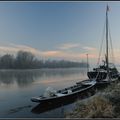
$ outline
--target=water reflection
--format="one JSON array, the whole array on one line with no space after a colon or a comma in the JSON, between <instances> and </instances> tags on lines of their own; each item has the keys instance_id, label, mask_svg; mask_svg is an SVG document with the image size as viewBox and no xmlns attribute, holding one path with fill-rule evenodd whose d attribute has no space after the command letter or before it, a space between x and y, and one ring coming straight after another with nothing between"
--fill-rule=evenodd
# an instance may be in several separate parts
<instances>
[{"instance_id":1,"label":"water reflection","mask_svg":"<svg viewBox=\"0 0 120 120\"><path fill-rule=\"evenodd\" d=\"M23 117L36 117L36 114L33 114L38 112L38 113L42 112L37 116L42 118L45 117L59 117L63 116L63 113L59 113L59 110L61 110L61 104L54 104L45 106L43 105L36 106L38 108L33 109L31 108L32 106L35 107L35 106L36 104L30 101L31 97L36 96L37 96L43 93L45 89L49 86L55 88L57 91L57 89L61 89L68 86L75 84L76 80L85 79L86 75L86 69L80 68L74 68L69 69L51 69L31 70L0 70L0 98L1 102L0 107L0 117L3 118ZM54 109L56 110L54 112L53 108ZM50 113L49 110L52 110ZM66 105L67 107L70 105ZM59 109L55 109L56 107ZM48 111L47 113L44 111ZM30 112L31 110L32 109L32 112ZM7 110L7 115L6 113Z\"/></svg>"},{"instance_id":2,"label":"water reflection","mask_svg":"<svg viewBox=\"0 0 120 120\"><path fill-rule=\"evenodd\" d=\"M16 83L20 86L23 86L28 85L34 81L34 77L33 79L34 76L34 73L32 72L28 72L24 71L26 72L18 71L0 71L0 84L4 84L9 85Z\"/></svg>"},{"instance_id":3,"label":"water reflection","mask_svg":"<svg viewBox=\"0 0 120 120\"><path fill-rule=\"evenodd\" d=\"M50 69L34 70L0 70L0 85L4 85L4 84L9 86L10 85L16 84L20 87L24 87L29 85L33 83L34 82L38 81L42 81L43 80L45 82L50 81L51 78L54 82L55 80L56 82L57 78L66 78L66 77L70 78L71 76L75 78L76 76L77 78L78 74L81 76L85 76L86 74L86 73L85 69L78 69L74 68L76 69Z\"/></svg>"},{"instance_id":4,"label":"water reflection","mask_svg":"<svg viewBox=\"0 0 120 120\"><path fill-rule=\"evenodd\" d=\"M13 114L19 112L24 109L27 108L31 108L33 106L29 105L25 105L27 106L18 107L11 109L5 113L7 114L5 115Z\"/></svg>"},{"instance_id":5,"label":"water reflection","mask_svg":"<svg viewBox=\"0 0 120 120\"><path fill-rule=\"evenodd\" d=\"M45 104L40 104L36 106L33 108L32 108L31 112L37 114L43 113L48 111L53 110L60 107L67 105L72 104L73 100L71 98L71 100L67 102L61 103L57 102L59 103L55 104L57 103L53 103L49 104L51 103Z\"/></svg>"}]
</instances>

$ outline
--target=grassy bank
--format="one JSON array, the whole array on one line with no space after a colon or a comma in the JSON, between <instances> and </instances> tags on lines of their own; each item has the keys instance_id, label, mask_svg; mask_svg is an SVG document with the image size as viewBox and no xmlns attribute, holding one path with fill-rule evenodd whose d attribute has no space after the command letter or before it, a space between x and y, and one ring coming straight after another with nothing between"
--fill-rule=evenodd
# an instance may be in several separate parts
<instances>
[{"instance_id":1,"label":"grassy bank","mask_svg":"<svg viewBox=\"0 0 120 120\"><path fill-rule=\"evenodd\" d=\"M71 113L67 113L66 116L66 118L120 118L120 83L116 83L112 84L102 91L89 98L88 99L83 101L79 101L76 103L76 107L75 108Z\"/></svg>"}]
</instances>

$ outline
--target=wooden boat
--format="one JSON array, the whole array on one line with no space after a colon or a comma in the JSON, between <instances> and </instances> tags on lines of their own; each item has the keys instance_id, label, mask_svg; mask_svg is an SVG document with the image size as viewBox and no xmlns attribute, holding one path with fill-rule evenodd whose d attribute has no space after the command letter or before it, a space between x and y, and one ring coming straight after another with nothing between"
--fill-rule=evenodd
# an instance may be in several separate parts
<instances>
[{"instance_id":1,"label":"wooden boat","mask_svg":"<svg viewBox=\"0 0 120 120\"><path fill-rule=\"evenodd\" d=\"M107 68L109 69L109 75L108 75L106 66L104 65L100 66L98 68L94 68L93 71L91 71L87 72L87 74L90 80L91 79L96 79L97 82L96 85L99 84L109 84L113 82L115 82L119 80L120 75L116 67L115 66Z\"/></svg>"},{"instance_id":2,"label":"wooden boat","mask_svg":"<svg viewBox=\"0 0 120 120\"><path fill-rule=\"evenodd\" d=\"M30 112L37 114L39 114L50 111L51 110L55 110L57 108L61 108L59 107L63 108L61 107L69 105L71 104L75 104L74 103L76 99L65 99L65 101L59 102L55 103L57 102L53 102L49 103L48 102L44 104L44 103L42 104L38 104L30 110L32 111ZM89 92L84 92L83 96L82 94L81 97L79 95L79 100L82 100L87 98L95 94L96 93L91 91L90 93L92 94L89 94Z\"/></svg>"},{"instance_id":3,"label":"wooden boat","mask_svg":"<svg viewBox=\"0 0 120 120\"><path fill-rule=\"evenodd\" d=\"M110 83L118 81L120 77L120 75L117 69L114 64L109 62L109 55L108 46L109 48L108 43L109 42L108 39L109 35L108 22L108 14L109 8L107 4L106 13L106 50L105 57L105 61L103 61L104 64L103 65L99 65L98 67L93 69L93 71L88 71L87 74L89 79L91 80L95 79L96 81L96 85L101 85L110 84Z\"/></svg>"},{"instance_id":4,"label":"wooden boat","mask_svg":"<svg viewBox=\"0 0 120 120\"><path fill-rule=\"evenodd\" d=\"M69 99L73 99L75 100L81 97L87 92L93 92L94 90L94 86L96 83L96 81L83 82L83 81L78 84L74 84L76 85L60 90L56 91L49 87L48 87L43 95L36 97L32 97L31 100L33 102L46 103L50 103L54 102L55 103L59 103L64 101L68 101Z\"/></svg>"}]
</instances>

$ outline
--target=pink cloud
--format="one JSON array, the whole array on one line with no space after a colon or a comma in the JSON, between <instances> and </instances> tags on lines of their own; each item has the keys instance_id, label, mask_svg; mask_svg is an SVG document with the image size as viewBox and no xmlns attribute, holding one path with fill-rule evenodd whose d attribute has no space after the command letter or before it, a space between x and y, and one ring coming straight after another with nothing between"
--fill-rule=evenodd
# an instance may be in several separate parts
<instances>
[{"instance_id":1,"label":"pink cloud","mask_svg":"<svg viewBox=\"0 0 120 120\"><path fill-rule=\"evenodd\" d=\"M60 45L58 48L58 49L65 50L78 47L81 46L77 43L67 43Z\"/></svg>"},{"instance_id":2,"label":"pink cloud","mask_svg":"<svg viewBox=\"0 0 120 120\"><path fill-rule=\"evenodd\" d=\"M95 48L86 46L82 48L89 51L93 51L97 49Z\"/></svg>"},{"instance_id":3,"label":"pink cloud","mask_svg":"<svg viewBox=\"0 0 120 120\"><path fill-rule=\"evenodd\" d=\"M56 56L57 56L62 52L58 51L46 51L44 52L45 51L41 52L41 55L50 57L51 56L55 57Z\"/></svg>"}]
</instances>

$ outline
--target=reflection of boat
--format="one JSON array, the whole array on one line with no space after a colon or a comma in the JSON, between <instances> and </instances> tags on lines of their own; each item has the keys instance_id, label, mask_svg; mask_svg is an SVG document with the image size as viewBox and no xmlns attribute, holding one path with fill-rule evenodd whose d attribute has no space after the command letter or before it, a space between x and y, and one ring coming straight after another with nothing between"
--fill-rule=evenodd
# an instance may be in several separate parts
<instances>
[{"instance_id":1,"label":"reflection of boat","mask_svg":"<svg viewBox=\"0 0 120 120\"><path fill-rule=\"evenodd\" d=\"M47 103L39 104L33 108L32 108L31 112L32 112L36 114L44 113L45 112L56 109L57 108L59 108L63 106L73 104L73 102L77 99L65 99L65 101L59 102L56 103L56 102ZM79 95L79 100L81 100L91 96L94 95L94 92L90 91L91 92L86 92L80 97ZM92 94L89 94L90 93Z\"/></svg>"},{"instance_id":2,"label":"reflection of boat","mask_svg":"<svg viewBox=\"0 0 120 120\"><path fill-rule=\"evenodd\" d=\"M39 104L32 109L31 112L37 114L43 113L48 111L53 110L57 108L61 107L65 105L72 104L70 103L74 102L72 98L71 100L70 100L66 102L66 101L62 103L57 102L59 103L55 104L57 103L51 103Z\"/></svg>"},{"instance_id":3,"label":"reflection of boat","mask_svg":"<svg viewBox=\"0 0 120 120\"><path fill-rule=\"evenodd\" d=\"M36 97L31 98L31 101L34 102L46 103L50 103L54 102L54 103L56 102L57 104L63 102L64 100L64 102L69 100L70 99L74 99L74 100L79 98L80 96L81 98L84 93L85 95L85 92L89 92L93 90L94 86L96 83L96 81L90 81L88 82L80 82L80 83L70 87L60 90L56 91L49 87L48 87L43 95Z\"/></svg>"},{"instance_id":4,"label":"reflection of boat","mask_svg":"<svg viewBox=\"0 0 120 120\"><path fill-rule=\"evenodd\" d=\"M109 8L107 5L106 14L106 48L105 61L103 61L104 63L103 65L99 65L98 67L93 69L93 71L88 71L87 74L90 80L91 79L96 79L97 83L96 81L96 85L109 84L109 83L117 81L119 77L119 74L117 69L113 63L112 65L109 61L109 56L108 52L109 54L108 41L109 34L108 27L108 14ZM112 42L111 45L112 47Z\"/></svg>"}]
</instances>

